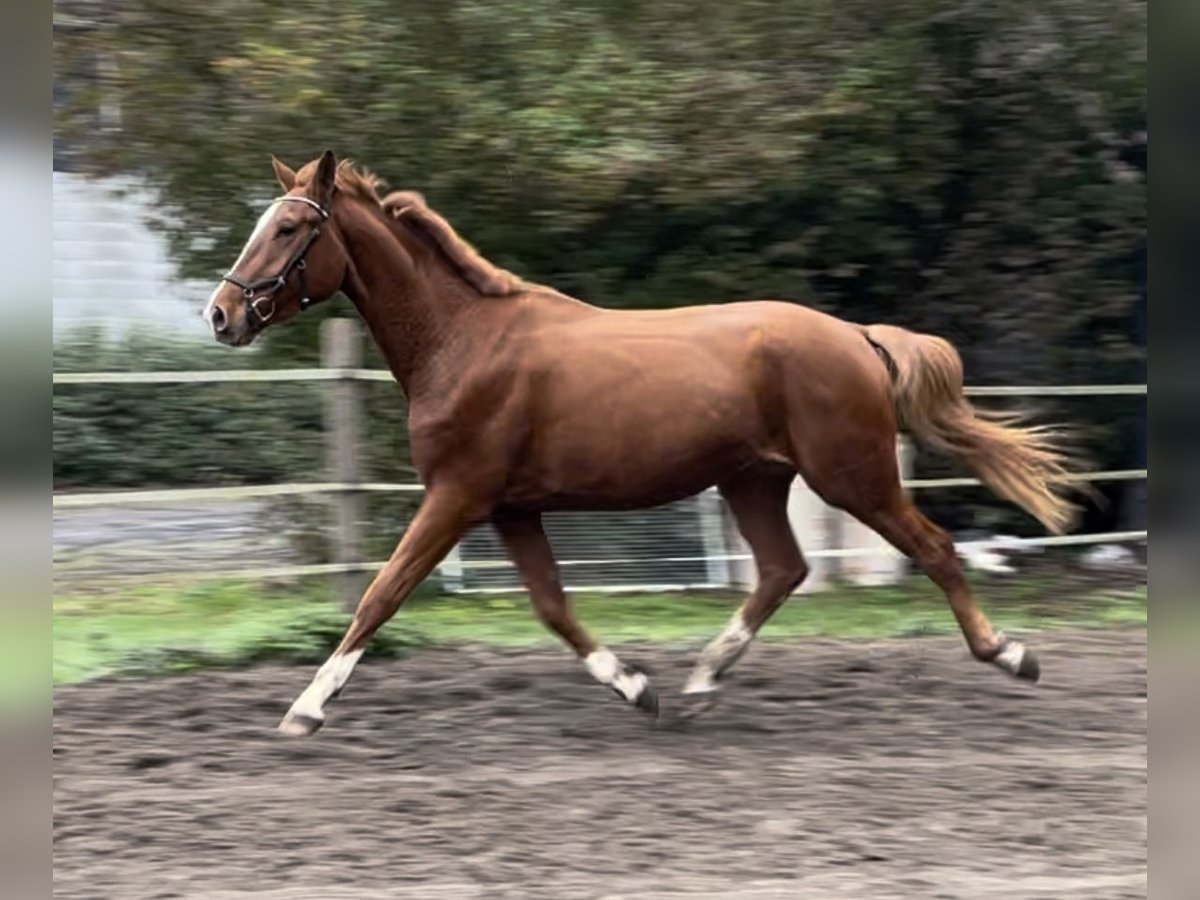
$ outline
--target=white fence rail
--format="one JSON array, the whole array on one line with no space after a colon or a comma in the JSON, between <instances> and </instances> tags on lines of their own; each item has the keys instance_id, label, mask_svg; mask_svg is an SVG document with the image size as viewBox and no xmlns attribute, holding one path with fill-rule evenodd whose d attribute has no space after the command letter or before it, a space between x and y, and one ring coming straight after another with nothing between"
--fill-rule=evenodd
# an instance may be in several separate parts
<instances>
[{"instance_id":1,"label":"white fence rail","mask_svg":"<svg viewBox=\"0 0 1200 900\"><path fill-rule=\"evenodd\" d=\"M418 483L367 482L296 482L290 483L202 488L123 490L54 494L52 502L54 509L163 504L329 494L352 491L367 493L424 493L424 486ZM1149 473L1145 468L1124 470L1108 470L1074 474L1065 480L1070 482L1095 483L1144 480ZM983 483L974 477L927 479L904 479L901 484L908 490L979 486Z\"/></svg>"},{"instance_id":2,"label":"white fence rail","mask_svg":"<svg viewBox=\"0 0 1200 900\"><path fill-rule=\"evenodd\" d=\"M276 369L143 371L125 372L91 372L53 373L53 385L226 383L233 382L314 382L348 380L374 382L393 382L391 371L380 369L348 368L291 369ZM967 386L964 392L969 396L997 397L1072 396L1092 396L1147 395L1146 384L1097 384L1093 385L1039 386Z\"/></svg>"},{"instance_id":3,"label":"white fence rail","mask_svg":"<svg viewBox=\"0 0 1200 900\"><path fill-rule=\"evenodd\" d=\"M638 513L577 513L552 516L547 525L568 587L604 590L735 586L752 580L752 560L715 490L687 500ZM329 407L330 441L329 479L324 481L227 487L62 493L53 495L54 512L115 507L250 501L299 496L329 496L335 505L334 563L290 564L189 573L193 577L277 579L318 575L355 576L378 569L384 561L360 561L356 549L362 545L350 512L365 492L420 494L421 484L366 481L358 476L357 464L344 457L357 455L354 417L336 414L356 402L354 392L344 388ZM815 571L806 589L819 591L834 571L862 582L891 582L905 569L897 553L852 519L825 507L797 480L790 509L793 526ZM355 322L333 319L322 339L328 352L340 339L343 352L335 357L326 352L326 367L317 369L54 373L54 386L195 384L229 382L325 382L346 387L359 382L392 381L391 372L346 365L346 340L359 340ZM495 537L483 528L464 539L439 570L444 585L451 590L508 590L519 584ZM1062 397L1147 396L1146 384L1099 384L1063 386L968 386L966 394L978 397ZM1112 532L1012 540L1009 545L1043 547L1146 541L1147 531ZM1147 469L1122 469L1079 473L1072 480L1095 483L1146 480ZM976 478L904 479L909 490L936 490L980 485ZM901 447L902 473L911 472L911 454ZM356 579L346 578L344 590L350 600Z\"/></svg>"}]
</instances>

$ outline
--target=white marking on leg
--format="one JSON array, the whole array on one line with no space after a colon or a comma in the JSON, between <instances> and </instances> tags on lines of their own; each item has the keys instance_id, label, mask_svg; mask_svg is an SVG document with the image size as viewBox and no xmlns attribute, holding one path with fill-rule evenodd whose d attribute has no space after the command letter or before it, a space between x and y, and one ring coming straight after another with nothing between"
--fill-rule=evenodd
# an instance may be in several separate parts
<instances>
[{"instance_id":1,"label":"white marking on leg","mask_svg":"<svg viewBox=\"0 0 1200 900\"><path fill-rule=\"evenodd\" d=\"M1016 675L1019 671L1026 652L1023 645L1016 641L1007 640L1002 649L993 659L993 663L1010 673Z\"/></svg>"},{"instance_id":2,"label":"white marking on leg","mask_svg":"<svg viewBox=\"0 0 1200 900\"><path fill-rule=\"evenodd\" d=\"M320 668L310 684L291 706L288 715L303 715L319 721L324 721L323 708L326 702L347 683L363 651L359 649L343 654L334 654Z\"/></svg>"},{"instance_id":3,"label":"white marking on leg","mask_svg":"<svg viewBox=\"0 0 1200 900\"><path fill-rule=\"evenodd\" d=\"M717 690L717 677L733 665L744 652L753 638L753 634L746 625L742 612L738 609L724 629L703 651L684 689L684 693L705 693Z\"/></svg>"},{"instance_id":4,"label":"white marking on leg","mask_svg":"<svg viewBox=\"0 0 1200 900\"><path fill-rule=\"evenodd\" d=\"M589 654L583 662L591 675L599 682L614 688L630 703L635 703L647 686L648 680L644 673L636 672L628 672L613 652L602 647Z\"/></svg>"},{"instance_id":5,"label":"white marking on leg","mask_svg":"<svg viewBox=\"0 0 1200 900\"><path fill-rule=\"evenodd\" d=\"M258 236L263 232L273 217L275 211L282 205L281 201L274 201L260 216L255 226L233 265L229 271L236 272ZM225 283L221 282L213 291L203 311L204 321L211 327L211 318L216 298Z\"/></svg>"}]
</instances>

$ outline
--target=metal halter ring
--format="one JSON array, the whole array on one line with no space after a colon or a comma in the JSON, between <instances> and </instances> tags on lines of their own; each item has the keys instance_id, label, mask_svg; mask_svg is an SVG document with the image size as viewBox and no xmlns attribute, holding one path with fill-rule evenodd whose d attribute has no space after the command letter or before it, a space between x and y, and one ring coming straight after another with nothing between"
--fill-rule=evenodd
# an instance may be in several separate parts
<instances>
[{"instance_id":1,"label":"metal halter ring","mask_svg":"<svg viewBox=\"0 0 1200 900\"><path fill-rule=\"evenodd\" d=\"M262 295L252 301L247 297L248 304L249 308L261 323L266 323L274 316L276 309L274 297L274 293ZM264 313L261 306L265 303L269 303L269 309Z\"/></svg>"}]
</instances>

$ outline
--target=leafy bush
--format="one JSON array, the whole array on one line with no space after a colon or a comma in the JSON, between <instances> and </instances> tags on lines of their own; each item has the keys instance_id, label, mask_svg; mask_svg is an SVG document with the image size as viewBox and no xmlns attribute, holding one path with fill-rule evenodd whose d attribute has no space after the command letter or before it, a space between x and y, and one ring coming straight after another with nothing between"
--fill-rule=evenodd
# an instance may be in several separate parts
<instances>
[{"instance_id":1,"label":"leafy bush","mask_svg":"<svg viewBox=\"0 0 1200 900\"><path fill-rule=\"evenodd\" d=\"M54 489L210 486L320 479L323 424L318 385L284 383L256 384L222 383L169 385L59 385L53 399ZM118 371L229 368L231 356L219 348L180 342L140 332L112 342L91 330L74 333L54 348L54 371Z\"/></svg>"}]
</instances>

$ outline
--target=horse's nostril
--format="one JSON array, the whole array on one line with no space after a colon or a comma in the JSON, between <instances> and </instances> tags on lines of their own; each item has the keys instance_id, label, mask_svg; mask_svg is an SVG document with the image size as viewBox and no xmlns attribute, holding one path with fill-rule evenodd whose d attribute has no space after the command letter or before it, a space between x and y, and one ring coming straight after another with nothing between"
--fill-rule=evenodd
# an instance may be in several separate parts
<instances>
[{"instance_id":1,"label":"horse's nostril","mask_svg":"<svg viewBox=\"0 0 1200 900\"><path fill-rule=\"evenodd\" d=\"M226 316L220 307L214 306L210 315L210 319L213 330L217 333L221 333L225 331L228 324Z\"/></svg>"}]
</instances>

